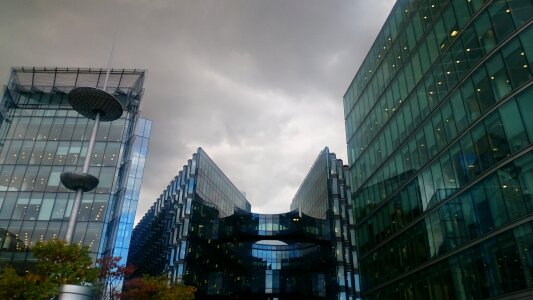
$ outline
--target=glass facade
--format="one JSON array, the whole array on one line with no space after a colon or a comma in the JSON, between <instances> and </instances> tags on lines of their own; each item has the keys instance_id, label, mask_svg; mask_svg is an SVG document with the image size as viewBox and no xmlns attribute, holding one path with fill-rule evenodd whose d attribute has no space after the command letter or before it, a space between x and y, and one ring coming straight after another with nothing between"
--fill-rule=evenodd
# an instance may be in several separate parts
<instances>
[{"instance_id":1,"label":"glass facade","mask_svg":"<svg viewBox=\"0 0 533 300\"><path fill-rule=\"evenodd\" d=\"M84 86L103 87L106 69L16 68L12 72L0 105L0 264L8 262L23 268L25 261L31 261L27 248L34 246L36 242L56 238L63 239L70 214L74 193L62 186L59 177L62 172L80 170L84 161L93 121L82 116L72 109L67 100L67 94L75 87ZM73 242L90 247L90 252L93 259L103 255L127 256L129 241L137 204L150 131L151 121L139 119L139 106L143 90L144 70L111 70L107 91L120 100L125 109L122 117L115 121L100 124L89 173L99 178L100 182L96 189L83 195Z\"/></svg>"},{"instance_id":2,"label":"glass facade","mask_svg":"<svg viewBox=\"0 0 533 300\"><path fill-rule=\"evenodd\" d=\"M194 237L194 232L201 236L206 232L210 233L212 229L212 223L219 218L231 215L236 208L247 211L251 211L251 206L244 196L233 184L210 158L201 147L198 150L168 186L133 230L131 243L132 247L128 257L128 262L136 267L139 274L148 274L159 275L166 272L172 281L192 283L184 279L188 273L192 272L189 266L189 254L198 243L198 239Z\"/></svg>"},{"instance_id":3,"label":"glass facade","mask_svg":"<svg viewBox=\"0 0 533 300\"><path fill-rule=\"evenodd\" d=\"M291 210L297 210L314 218L325 220L331 230L330 235L332 254L332 268L334 268L334 279L337 290L337 299L359 299L359 275L357 259L355 221L353 210L348 166L344 165L342 160L337 158L327 147L321 151L293 199L290 206Z\"/></svg>"},{"instance_id":4,"label":"glass facade","mask_svg":"<svg viewBox=\"0 0 533 300\"><path fill-rule=\"evenodd\" d=\"M468 1L401 0L396 3L385 24L344 96L345 119L360 261L363 299L482 299L508 295L530 294L533 287L530 254L524 238L531 231L533 174L532 164L533 118L532 62L533 58L533 4L530 0Z\"/></svg>"},{"instance_id":5,"label":"glass facade","mask_svg":"<svg viewBox=\"0 0 533 300\"><path fill-rule=\"evenodd\" d=\"M251 213L250 204L200 148L193 157L167 188L134 230L128 262L137 267L138 274L157 274L167 273L170 279L198 287L197 298L207 299L223 297L249 299L357 299L359 287L355 246L355 230L348 183L348 167L326 148L320 154L293 201L290 213L266 215Z\"/></svg>"}]
</instances>

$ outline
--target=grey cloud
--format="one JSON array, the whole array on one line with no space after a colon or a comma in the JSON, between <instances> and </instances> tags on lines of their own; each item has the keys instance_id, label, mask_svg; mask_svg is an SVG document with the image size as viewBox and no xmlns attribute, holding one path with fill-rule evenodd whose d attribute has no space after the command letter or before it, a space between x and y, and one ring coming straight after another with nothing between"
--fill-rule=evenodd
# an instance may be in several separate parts
<instances>
[{"instance_id":1,"label":"grey cloud","mask_svg":"<svg viewBox=\"0 0 533 300\"><path fill-rule=\"evenodd\" d=\"M136 220L141 217L198 146L202 146L238 188L246 192L254 210L260 212L279 212L288 210L291 199L321 149L327 145L342 158L347 159L343 119L342 97L393 4L394 0L332 0L268 0L135 1L131 0L98 1L36 0L18 1L0 0L0 81L6 82L10 66L105 66L114 32L116 32L116 43L113 67L147 68L146 91L142 108L144 117L154 120L153 129Z\"/></svg>"}]
</instances>

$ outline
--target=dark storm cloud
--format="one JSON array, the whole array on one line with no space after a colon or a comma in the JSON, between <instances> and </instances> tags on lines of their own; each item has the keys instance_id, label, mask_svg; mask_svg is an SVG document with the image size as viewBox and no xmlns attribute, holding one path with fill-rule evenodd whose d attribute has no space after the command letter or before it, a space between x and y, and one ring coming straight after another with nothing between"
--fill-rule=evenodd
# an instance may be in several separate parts
<instances>
[{"instance_id":1,"label":"dark storm cloud","mask_svg":"<svg viewBox=\"0 0 533 300\"><path fill-rule=\"evenodd\" d=\"M202 146L234 183L247 194L254 210L260 212L279 212L287 210L291 199L320 150L326 145L344 159L346 155L342 105L342 96L393 4L393 0L335 1L303 0L283 1L279 0L145 1L116 0L112 1L16 1L0 0L0 80L6 82L10 66L83 66L98 67L105 66L113 35L116 40L113 67L148 68L142 116L154 120L152 135L137 216L138 220L198 146Z\"/></svg>"}]
</instances>

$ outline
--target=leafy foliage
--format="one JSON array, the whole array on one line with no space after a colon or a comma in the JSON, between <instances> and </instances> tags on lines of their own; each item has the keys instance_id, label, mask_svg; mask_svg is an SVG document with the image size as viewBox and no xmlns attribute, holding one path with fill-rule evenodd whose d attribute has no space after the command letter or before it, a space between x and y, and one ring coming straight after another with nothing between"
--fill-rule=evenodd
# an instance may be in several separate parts
<instances>
[{"instance_id":1,"label":"leafy foliage","mask_svg":"<svg viewBox=\"0 0 533 300\"><path fill-rule=\"evenodd\" d=\"M121 294L121 290L123 279L128 277L134 272L135 268L132 266L128 266L120 265L121 257L113 257L107 256L97 260L96 263L99 273L100 282L99 283L99 287L104 295L104 299L120 299Z\"/></svg>"},{"instance_id":2,"label":"leafy foliage","mask_svg":"<svg viewBox=\"0 0 533 300\"><path fill-rule=\"evenodd\" d=\"M49 300L58 294L60 286L64 284L90 284L104 293L104 299L133 299L190 300L194 299L195 287L173 284L168 285L165 276L154 277L146 276L132 279L126 282L124 291L121 290L122 279L130 276L134 272L134 267L119 265L121 257L107 257L97 260L97 268L93 267L88 248L79 246L75 244L69 245L62 241L54 240L44 242L39 242L31 251L38 260L33 269L20 276L13 268L8 266L3 268L0 274L0 299L5 300L25 299L38 300Z\"/></svg>"},{"instance_id":3,"label":"leafy foliage","mask_svg":"<svg viewBox=\"0 0 533 300\"><path fill-rule=\"evenodd\" d=\"M36 247L31 250L38 261L35 267L36 274L47 277L47 280L54 284L60 285L67 284L78 284L95 283L99 272L92 266L92 260L89 255L89 247L81 247L75 244L69 245L62 241L58 240L52 240L47 242L41 242L37 243Z\"/></svg>"},{"instance_id":4,"label":"leafy foliage","mask_svg":"<svg viewBox=\"0 0 533 300\"><path fill-rule=\"evenodd\" d=\"M128 280L125 284L121 299L126 300L143 299L152 300L190 300L194 299L194 295L196 288L179 284L168 284L166 276L162 276L154 277L145 275L145 276Z\"/></svg>"},{"instance_id":5,"label":"leafy foliage","mask_svg":"<svg viewBox=\"0 0 533 300\"><path fill-rule=\"evenodd\" d=\"M29 272L24 276L19 276L12 267L5 267L0 274L0 299L10 300L13 299L33 299L37 300L44 299L42 300L49 299L56 294L56 287L42 277Z\"/></svg>"},{"instance_id":6,"label":"leafy foliage","mask_svg":"<svg viewBox=\"0 0 533 300\"><path fill-rule=\"evenodd\" d=\"M67 245L65 242L57 240L51 240L46 242L39 242L31 251L34 256L38 259L33 269L27 272L22 276L18 275L14 269L8 266L3 268L0 278L0 299L33 299L37 300L42 299L49 299L58 294L60 286L64 284L91 284L96 281L98 274L98 270L92 267L92 261L87 247L80 247L77 245Z\"/></svg>"}]
</instances>

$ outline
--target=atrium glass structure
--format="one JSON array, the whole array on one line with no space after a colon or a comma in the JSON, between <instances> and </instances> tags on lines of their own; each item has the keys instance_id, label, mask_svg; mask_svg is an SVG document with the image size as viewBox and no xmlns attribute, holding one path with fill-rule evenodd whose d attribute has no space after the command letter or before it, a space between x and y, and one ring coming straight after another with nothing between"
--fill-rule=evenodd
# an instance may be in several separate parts
<instances>
[{"instance_id":1,"label":"atrium glass structure","mask_svg":"<svg viewBox=\"0 0 533 300\"><path fill-rule=\"evenodd\" d=\"M70 214L74 193L65 188L60 182L60 174L64 171L81 170L92 128L92 121L80 115L72 109L67 100L67 95L73 88L83 86L102 88L107 70L97 69L63 68L14 68L4 92L0 108L0 264L8 262L23 269L26 262L33 260L27 250L37 242L56 238L63 239ZM151 126L151 121L139 118L139 107L143 92L144 70L113 69L110 73L107 91L119 99L124 108L124 113L120 119L100 125L89 173L99 178L100 182L96 189L83 195L73 242L88 246L93 260L104 255L122 256L125 264L138 200Z\"/></svg>"},{"instance_id":2,"label":"atrium glass structure","mask_svg":"<svg viewBox=\"0 0 533 300\"><path fill-rule=\"evenodd\" d=\"M354 198L363 299L482 299L498 297L531 297L533 289L533 96L532 80L533 40L533 3L528 0L501 0L497 1L465 0L436 1L430 0L401 0L396 3L344 97L345 116L352 190Z\"/></svg>"},{"instance_id":3,"label":"atrium glass structure","mask_svg":"<svg viewBox=\"0 0 533 300\"><path fill-rule=\"evenodd\" d=\"M355 251L355 233L349 188L346 181L349 169L326 148L319 156L294 199L292 212L280 214L256 214L251 212L249 203L203 151L200 147L197 152L167 188L134 230L128 263L137 267L138 274L158 275L166 272L171 280L195 286L198 290L196 295L198 299L357 299L359 287Z\"/></svg>"}]
</instances>

